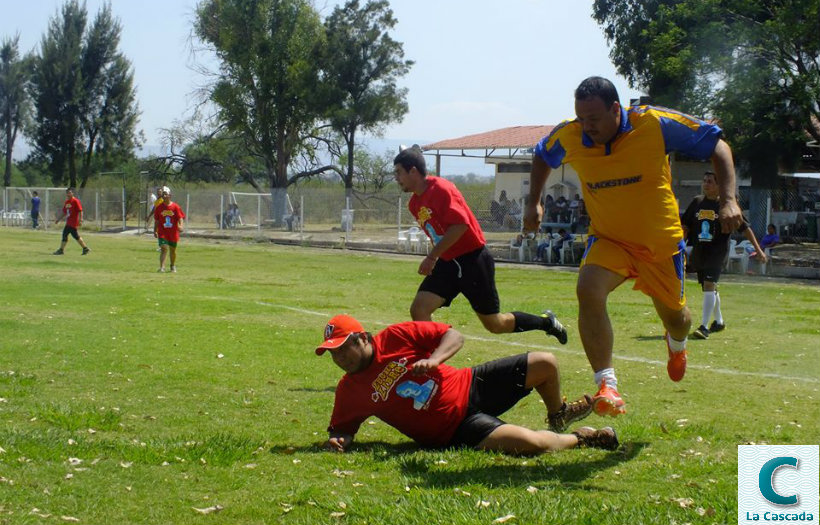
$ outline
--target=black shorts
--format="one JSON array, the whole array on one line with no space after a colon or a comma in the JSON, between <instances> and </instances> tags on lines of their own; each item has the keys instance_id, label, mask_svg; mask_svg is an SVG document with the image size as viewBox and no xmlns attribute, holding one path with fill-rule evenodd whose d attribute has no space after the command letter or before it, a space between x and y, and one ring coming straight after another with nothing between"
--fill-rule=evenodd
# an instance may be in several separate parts
<instances>
[{"instance_id":1,"label":"black shorts","mask_svg":"<svg viewBox=\"0 0 820 525\"><path fill-rule=\"evenodd\" d=\"M703 286L704 282L709 281L709 282L718 283L721 273L721 267L717 267L707 268L697 270L698 282Z\"/></svg>"},{"instance_id":2,"label":"black shorts","mask_svg":"<svg viewBox=\"0 0 820 525\"><path fill-rule=\"evenodd\" d=\"M68 240L68 236L70 235L75 239L79 239L79 235L77 229L66 225L63 230L62 235L62 241L64 242Z\"/></svg>"},{"instance_id":3,"label":"black shorts","mask_svg":"<svg viewBox=\"0 0 820 525\"><path fill-rule=\"evenodd\" d=\"M435 265L431 274L424 279L420 285L418 291L430 292L441 297L446 301L442 306L447 307L461 293L467 298L475 312L486 315L500 313L500 303L495 283L495 271L494 260L486 246L458 257L450 261L438 260Z\"/></svg>"},{"instance_id":4,"label":"black shorts","mask_svg":"<svg viewBox=\"0 0 820 525\"><path fill-rule=\"evenodd\" d=\"M495 360L473 367L473 375L465 418L456 430L449 444L451 446L464 446L475 447L498 427L506 423L497 417L513 407L516 403L533 391L525 387L528 364L528 354L524 353Z\"/></svg>"}]
</instances>

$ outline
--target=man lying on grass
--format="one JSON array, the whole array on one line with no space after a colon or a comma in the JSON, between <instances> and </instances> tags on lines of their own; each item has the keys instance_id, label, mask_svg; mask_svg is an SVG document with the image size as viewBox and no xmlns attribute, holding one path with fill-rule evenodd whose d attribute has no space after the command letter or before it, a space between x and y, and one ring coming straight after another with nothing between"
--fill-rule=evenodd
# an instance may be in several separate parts
<instances>
[{"instance_id":1,"label":"man lying on grass","mask_svg":"<svg viewBox=\"0 0 820 525\"><path fill-rule=\"evenodd\" d=\"M512 454L535 454L583 446L614 450L619 446L615 431L608 427L598 430L584 426L569 434L561 434L569 424L582 419L591 412L591 399L587 395L567 405L561 398L557 361L551 353L536 352L503 358L473 367L459 369L443 364L463 346L463 336L447 324L425 321L394 324L373 336L354 318L346 315L337 315L325 326L324 341L316 350L317 356L329 351L335 364L346 372L338 383L326 448L342 452L349 448L361 424L370 416L377 417L422 445L434 447L463 446ZM547 407L550 430L533 430L504 422L498 418L535 388Z\"/></svg>"}]
</instances>

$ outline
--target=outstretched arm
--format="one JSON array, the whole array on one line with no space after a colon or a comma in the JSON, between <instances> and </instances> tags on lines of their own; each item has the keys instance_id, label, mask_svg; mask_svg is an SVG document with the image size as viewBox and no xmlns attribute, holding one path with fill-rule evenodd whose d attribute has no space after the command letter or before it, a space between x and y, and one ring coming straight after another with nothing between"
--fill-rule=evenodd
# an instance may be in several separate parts
<instances>
[{"instance_id":1,"label":"outstretched arm","mask_svg":"<svg viewBox=\"0 0 820 525\"><path fill-rule=\"evenodd\" d=\"M330 433L328 441L324 445L325 448L331 451L340 452L345 452L352 444L354 439L353 435L338 433Z\"/></svg>"},{"instance_id":2,"label":"outstretched arm","mask_svg":"<svg viewBox=\"0 0 820 525\"><path fill-rule=\"evenodd\" d=\"M711 158L720 194L719 201L719 219L723 233L730 233L738 228L742 222L742 216L740 208L737 203L735 189L736 179L731 149L726 142L720 139Z\"/></svg>"},{"instance_id":3,"label":"outstretched arm","mask_svg":"<svg viewBox=\"0 0 820 525\"><path fill-rule=\"evenodd\" d=\"M530 177L530 185L528 202L524 209L523 220L524 231L536 232L539 231L544 210L540 202L542 190L551 171L549 165L538 155L534 154L532 158L532 165Z\"/></svg>"},{"instance_id":4,"label":"outstretched arm","mask_svg":"<svg viewBox=\"0 0 820 525\"><path fill-rule=\"evenodd\" d=\"M439 345L432 353L429 358L419 360L411 365L411 370L414 375L422 375L429 371L436 369L441 364L445 362L459 351L463 345L464 339L463 335L455 329L450 328L445 332L440 341Z\"/></svg>"},{"instance_id":5,"label":"outstretched arm","mask_svg":"<svg viewBox=\"0 0 820 525\"><path fill-rule=\"evenodd\" d=\"M756 237L750 226L743 232L747 240L751 242L754 247L756 251L756 257L761 263L765 264L767 261L767 256L764 249L760 246Z\"/></svg>"}]
</instances>

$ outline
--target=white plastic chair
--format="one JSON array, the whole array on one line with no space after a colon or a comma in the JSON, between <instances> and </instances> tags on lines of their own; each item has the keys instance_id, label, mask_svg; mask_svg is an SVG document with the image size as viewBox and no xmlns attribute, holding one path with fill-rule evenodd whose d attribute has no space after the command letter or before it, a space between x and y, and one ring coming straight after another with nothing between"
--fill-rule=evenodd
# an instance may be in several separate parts
<instances>
[{"instance_id":1,"label":"white plastic chair","mask_svg":"<svg viewBox=\"0 0 820 525\"><path fill-rule=\"evenodd\" d=\"M575 241L574 238L571 240L565 240L562 245L559 251L560 261L561 265L564 265L568 259L571 259L573 264L575 263L575 255L573 247Z\"/></svg>"},{"instance_id":2,"label":"white plastic chair","mask_svg":"<svg viewBox=\"0 0 820 525\"><path fill-rule=\"evenodd\" d=\"M426 242L426 236L422 230L416 226L412 226L407 232L408 237L409 241L409 245L413 252L417 253L421 253L423 246L426 252L429 248Z\"/></svg>"},{"instance_id":3,"label":"white plastic chair","mask_svg":"<svg viewBox=\"0 0 820 525\"><path fill-rule=\"evenodd\" d=\"M740 265L741 273L745 274L748 271L749 253L746 248L752 246L751 242L747 240L742 241L738 243L734 240L730 240L730 244L726 266L727 271L731 270L732 262L734 261L738 261Z\"/></svg>"},{"instance_id":4,"label":"white plastic chair","mask_svg":"<svg viewBox=\"0 0 820 525\"><path fill-rule=\"evenodd\" d=\"M397 237L397 249L400 251L408 251L410 246L409 235L409 230L398 230Z\"/></svg>"}]
</instances>

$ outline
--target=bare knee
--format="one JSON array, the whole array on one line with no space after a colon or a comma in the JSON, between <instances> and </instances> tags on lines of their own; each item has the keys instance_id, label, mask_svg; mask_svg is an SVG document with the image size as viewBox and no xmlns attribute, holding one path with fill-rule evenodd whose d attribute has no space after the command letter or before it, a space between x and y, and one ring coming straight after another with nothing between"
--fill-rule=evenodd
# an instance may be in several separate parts
<instances>
[{"instance_id":1,"label":"bare knee","mask_svg":"<svg viewBox=\"0 0 820 525\"><path fill-rule=\"evenodd\" d=\"M533 352L528 354L528 365L526 381L526 387L531 388L544 383L556 381L559 375L557 358L552 354L548 352Z\"/></svg>"}]
</instances>

